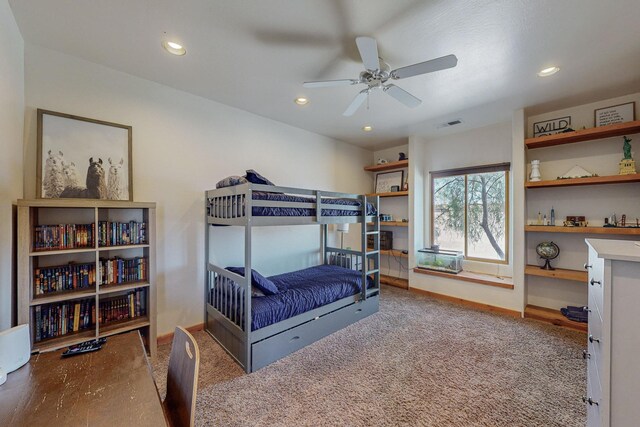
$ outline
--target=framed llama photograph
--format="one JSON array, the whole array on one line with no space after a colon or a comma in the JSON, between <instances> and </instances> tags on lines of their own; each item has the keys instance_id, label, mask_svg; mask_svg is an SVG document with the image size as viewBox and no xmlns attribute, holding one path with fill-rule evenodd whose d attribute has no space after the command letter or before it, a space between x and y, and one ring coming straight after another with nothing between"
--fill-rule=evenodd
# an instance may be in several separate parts
<instances>
[{"instance_id":1,"label":"framed llama photograph","mask_svg":"<svg viewBox=\"0 0 640 427\"><path fill-rule=\"evenodd\" d=\"M39 109L37 109L37 198L73 198L119 200L133 201L132 186L132 126L118 124Z\"/></svg>"}]
</instances>

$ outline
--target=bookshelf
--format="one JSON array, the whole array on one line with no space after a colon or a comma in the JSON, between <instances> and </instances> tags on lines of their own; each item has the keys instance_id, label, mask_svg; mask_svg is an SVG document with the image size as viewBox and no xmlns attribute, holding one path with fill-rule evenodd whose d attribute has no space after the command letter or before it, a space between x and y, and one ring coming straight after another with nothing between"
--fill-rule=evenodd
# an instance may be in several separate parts
<instances>
[{"instance_id":1,"label":"bookshelf","mask_svg":"<svg viewBox=\"0 0 640 427\"><path fill-rule=\"evenodd\" d=\"M155 203L80 199L39 199L35 200L17 200L18 220L18 267L17 272L18 322L30 324L32 352L53 350L96 338L137 330L141 332L148 352L154 359L156 352L156 336Z\"/></svg>"},{"instance_id":2,"label":"bookshelf","mask_svg":"<svg viewBox=\"0 0 640 427\"><path fill-rule=\"evenodd\" d=\"M587 227L564 227L561 220L556 219L557 226L524 225L524 235L528 254L524 271L526 299L523 316L586 332L586 324L573 322L565 318L557 309L558 305L587 304L587 271L577 268L581 255L587 261L587 248L582 242L587 235L595 235L599 238L614 238L629 239L640 235L640 228L591 226ZM549 208L555 204L556 212L559 207L569 213L575 209L594 218L600 217L596 212L602 212L608 202L613 212L617 208L605 195L608 189L598 189L598 186L618 184L610 190L619 197L634 197L640 182L640 174L612 175L613 170L617 168L617 164L609 164L611 155L600 170L607 171L600 176L566 179L550 179L534 182L525 179L525 210L530 203L539 207L542 201L548 201ZM614 138L640 133L640 120L568 132L523 139L528 160L537 159L548 166L547 173L550 178L563 170L559 165L573 159L577 165L584 164L587 158L607 155L617 149L622 138ZM561 247L569 247L569 256L557 263L564 266L551 271L541 269L534 264L535 245L543 239L552 239ZM593 206L586 207L580 202L586 197ZM536 208L528 212L527 218L535 217ZM563 301L555 305L554 300ZM553 307L542 307L542 305L552 305Z\"/></svg>"},{"instance_id":3,"label":"bookshelf","mask_svg":"<svg viewBox=\"0 0 640 427\"><path fill-rule=\"evenodd\" d=\"M381 221L380 225L383 230L392 231L394 236L394 248L387 250L379 250L382 258L381 265L387 270L380 274L380 282L389 285L405 289L409 289L408 279L403 277L403 271L408 272L408 254L403 252L406 248L410 231L409 223L400 219L408 217L409 210L408 201L409 191L398 191L394 192L372 193L366 196L377 196L381 198L380 207L380 213L389 213L394 215L393 221ZM378 172L400 171L405 169L405 177L408 172L409 160L400 160L381 164L365 166L364 170L372 173L374 180Z\"/></svg>"}]
</instances>

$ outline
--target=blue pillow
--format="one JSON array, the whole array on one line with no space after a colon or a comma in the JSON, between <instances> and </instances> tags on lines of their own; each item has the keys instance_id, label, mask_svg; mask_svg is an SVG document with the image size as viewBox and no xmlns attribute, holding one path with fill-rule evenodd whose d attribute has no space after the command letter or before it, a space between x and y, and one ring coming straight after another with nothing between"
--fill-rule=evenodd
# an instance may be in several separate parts
<instances>
[{"instance_id":1,"label":"blue pillow","mask_svg":"<svg viewBox=\"0 0 640 427\"><path fill-rule=\"evenodd\" d=\"M280 292L273 282L266 278L256 271L252 269L252 274L251 278L252 286L254 286L260 290L266 295L274 295ZM240 275L244 277L245 273L244 267L227 267L226 270L227 270Z\"/></svg>"},{"instance_id":2,"label":"blue pillow","mask_svg":"<svg viewBox=\"0 0 640 427\"><path fill-rule=\"evenodd\" d=\"M221 180L217 183L216 184L216 188L222 188L234 186L239 185L246 183L247 183L247 179L245 177L237 176L230 176Z\"/></svg>"},{"instance_id":3,"label":"blue pillow","mask_svg":"<svg viewBox=\"0 0 640 427\"><path fill-rule=\"evenodd\" d=\"M269 180L252 169L248 169L250 170L246 170L246 176L245 176L248 181L255 184L259 184L275 186L275 184Z\"/></svg>"}]
</instances>

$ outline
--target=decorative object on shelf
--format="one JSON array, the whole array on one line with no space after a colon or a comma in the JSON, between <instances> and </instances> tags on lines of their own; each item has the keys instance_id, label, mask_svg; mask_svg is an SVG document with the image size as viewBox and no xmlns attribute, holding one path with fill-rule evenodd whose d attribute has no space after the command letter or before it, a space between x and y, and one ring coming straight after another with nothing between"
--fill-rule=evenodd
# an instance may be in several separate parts
<instances>
[{"instance_id":1,"label":"decorative object on shelf","mask_svg":"<svg viewBox=\"0 0 640 427\"><path fill-rule=\"evenodd\" d=\"M623 153L624 157L619 164L619 174L622 175L636 174L635 160L632 158L631 149L631 139L624 136Z\"/></svg>"},{"instance_id":2,"label":"decorative object on shelf","mask_svg":"<svg viewBox=\"0 0 640 427\"><path fill-rule=\"evenodd\" d=\"M588 225L588 220L587 222L585 216L567 216L565 221L564 221L563 225L567 227L587 227Z\"/></svg>"},{"instance_id":3,"label":"decorative object on shelf","mask_svg":"<svg viewBox=\"0 0 640 427\"><path fill-rule=\"evenodd\" d=\"M541 176L539 168L540 164L540 160L531 160L531 165L530 182L536 182L541 181Z\"/></svg>"},{"instance_id":4,"label":"decorative object on shelf","mask_svg":"<svg viewBox=\"0 0 640 427\"><path fill-rule=\"evenodd\" d=\"M550 224L551 226L555 226L555 211L553 207L554 206L552 206L550 214Z\"/></svg>"},{"instance_id":5,"label":"decorative object on shelf","mask_svg":"<svg viewBox=\"0 0 640 427\"><path fill-rule=\"evenodd\" d=\"M538 212L537 223L536 225L543 225L541 212Z\"/></svg>"},{"instance_id":6,"label":"decorative object on shelf","mask_svg":"<svg viewBox=\"0 0 640 427\"><path fill-rule=\"evenodd\" d=\"M408 170L404 177L404 180L402 188L403 191L408 191L409 187L409 182L408 184L409 177L409 173Z\"/></svg>"},{"instance_id":7,"label":"decorative object on shelf","mask_svg":"<svg viewBox=\"0 0 640 427\"><path fill-rule=\"evenodd\" d=\"M131 159L132 127L98 120L38 109L37 168L37 194L39 198L76 198L91 199L132 200L132 164Z\"/></svg>"},{"instance_id":8,"label":"decorative object on shelf","mask_svg":"<svg viewBox=\"0 0 640 427\"><path fill-rule=\"evenodd\" d=\"M408 160L408 158L405 153L401 152L399 153L399 157L398 161Z\"/></svg>"},{"instance_id":9,"label":"decorative object on shelf","mask_svg":"<svg viewBox=\"0 0 640 427\"><path fill-rule=\"evenodd\" d=\"M555 270L555 268L551 267L550 260L557 258L560 252L559 246L552 242L542 242L536 246L536 252L540 258L545 260L545 265L539 268L549 270Z\"/></svg>"},{"instance_id":10,"label":"decorative object on shelf","mask_svg":"<svg viewBox=\"0 0 640 427\"><path fill-rule=\"evenodd\" d=\"M379 217L380 217L380 221L389 222L393 221L393 216L389 214L380 214Z\"/></svg>"},{"instance_id":11,"label":"decorative object on shelf","mask_svg":"<svg viewBox=\"0 0 640 427\"><path fill-rule=\"evenodd\" d=\"M387 160L383 158L379 158L377 161L377 164L380 165L387 164L388 162Z\"/></svg>"},{"instance_id":12,"label":"decorative object on shelf","mask_svg":"<svg viewBox=\"0 0 640 427\"><path fill-rule=\"evenodd\" d=\"M389 231L380 231L380 250L393 250L393 232ZM367 245L370 249L374 247L374 235L367 235Z\"/></svg>"},{"instance_id":13,"label":"decorative object on shelf","mask_svg":"<svg viewBox=\"0 0 640 427\"><path fill-rule=\"evenodd\" d=\"M569 179L582 178L595 177L599 175L589 172L581 167L576 165L563 175L557 177L558 180L563 179Z\"/></svg>"},{"instance_id":14,"label":"decorative object on shelf","mask_svg":"<svg viewBox=\"0 0 640 427\"><path fill-rule=\"evenodd\" d=\"M568 127L567 128L559 132L560 133L564 133L575 132L574 128Z\"/></svg>"},{"instance_id":15,"label":"decorative object on shelf","mask_svg":"<svg viewBox=\"0 0 640 427\"><path fill-rule=\"evenodd\" d=\"M381 173L376 174L375 193L386 193L392 191L392 186L397 186L398 190L402 185L403 181L404 173L403 171L395 171L391 172L387 172Z\"/></svg>"},{"instance_id":16,"label":"decorative object on shelf","mask_svg":"<svg viewBox=\"0 0 640 427\"><path fill-rule=\"evenodd\" d=\"M464 256L461 251L442 250L437 246L432 246L432 247L419 250L417 258L417 267L425 269L440 271L456 274L462 271L462 263Z\"/></svg>"},{"instance_id":17,"label":"decorative object on shelf","mask_svg":"<svg viewBox=\"0 0 640 427\"><path fill-rule=\"evenodd\" d=\"M392 185L394 186L391 186L391 192L398 192L400 191L400 187L396 185Z\"/></svg>"},{"instance_id":18,"label":"decorative object on shelf","mask_svg":"<svg viewBox=\"0 0 640 427\"><path fill-rule=\"evenodd\" d=\"M571 124L571 116L567 116L534 123L533 126L533 138L548 135L556 134L561 132L568 128Z\"/></svg>"},{"instance_id":19,"label":"decorative object on shelf","mask_svg":"<svg viewBox=\"0 0 640 427\"><path fill-rule=\"evenodd\" d=\"M594 117L595 127L610 125L620 123L630 122L635 120L635 102L628 102L630 103L621 104L594 110Z\"/></svg>"}]
</instances>

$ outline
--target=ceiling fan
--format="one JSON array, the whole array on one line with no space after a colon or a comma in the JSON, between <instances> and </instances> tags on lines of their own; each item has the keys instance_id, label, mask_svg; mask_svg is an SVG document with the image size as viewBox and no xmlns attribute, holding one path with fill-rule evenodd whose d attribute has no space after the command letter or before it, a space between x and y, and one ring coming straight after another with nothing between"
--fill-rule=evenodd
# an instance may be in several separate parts
<instances>
[{"instance_id":1,"label":"ceiling fan","mask_svg":"<svg viewBox=\"0 0 640 427\"><path fill-rule=\"evenodd\" d=\"M350 116L354 114L373 90L381 90L408 107L414 108L421 104L421 100L403 89L393 84L386 84L389 79L396 80L455 67L457 63L457 57L453 54L427 61L391 70L389 66L378 54L377 42L374 38L361 36L356 38L356 43L366 71L361 72L358 79L347 79L303 82L303 86L307 88L314 88L340 86L346 86L365 83L368 87L360 91L344 112L343 116Z\"/></svg>"}]
</instances>

